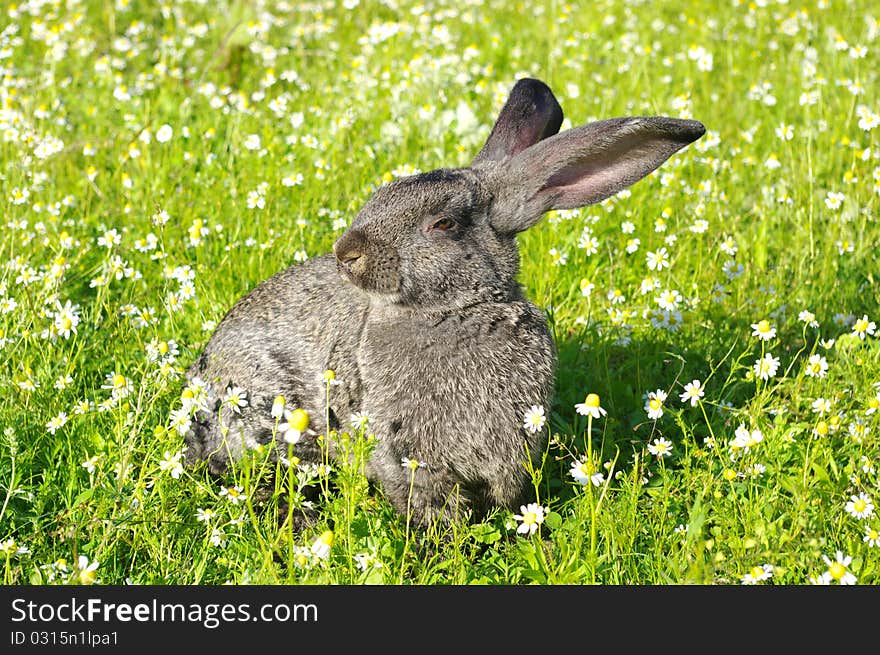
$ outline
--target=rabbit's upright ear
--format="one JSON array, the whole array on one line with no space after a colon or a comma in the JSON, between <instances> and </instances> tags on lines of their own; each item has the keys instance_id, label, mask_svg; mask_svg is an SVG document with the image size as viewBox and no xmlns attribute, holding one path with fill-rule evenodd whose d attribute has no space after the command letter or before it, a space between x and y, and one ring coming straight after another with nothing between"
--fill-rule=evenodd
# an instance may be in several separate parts
<instances>
[{"instance_id":1,"label":"rabbit's upright ear","mask_svg":"<svg viewBox=\"0 0 880 655\"><path fill-rule=\"evenodd\" d=\"M490 220L497 231L505 233L520 232L535 224L544 213L552 209L571 209L595 203L609 197L651 173L675 152L699 138L705 133L705 127L698 121L659 117L629 117L598 121L566 131L541 141L523 151L491 172L489 182L495 197Z\"/></svg>"},{"instance_id":2,"label":"rabbit's upright ear","mask_svg":"<svg viewBox=\"0 0 880 655\"><path fill-rule=\"evenodd\" d=\"M548 86L538 79L524 78L517 81L494 126L484 146L473 162L472 166L479 166L491 162L499 162L515 155L538 142L558 132L563 119L562 109Z\"/></svg>"}]
</instances>

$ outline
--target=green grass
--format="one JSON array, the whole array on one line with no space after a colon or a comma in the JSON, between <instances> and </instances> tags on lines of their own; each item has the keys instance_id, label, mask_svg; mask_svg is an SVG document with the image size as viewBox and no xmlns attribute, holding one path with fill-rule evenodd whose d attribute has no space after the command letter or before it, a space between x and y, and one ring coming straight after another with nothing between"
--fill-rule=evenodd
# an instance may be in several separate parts
<instances>
[{"instance_id":1,"label":"green grass","mask_svg":"<svg viewBox=\"0 0 880 655\"><path fill-rule=\"evenodd\" d=\"M736 584L756 566L772 565L771 583L800 584L844 570L830 564L839 550L860 585L880 580L879 516L855 516L845 505L858 493L879 504L880 343L858 319L879 320L880 232L877 223L880 186L877 13L870 2L803 3L621 2L362 2L348 10L337 3L170 3L82 2L7 9L0 23L3 241L0 247L0 558L4 583L473 583ZM180 403L183 373L237 297L299 258L326 253L373 188L405 172L466 164L479 149L515 78L540 77L555 90L571 126L611 116L657 114L697 118L709 133L650 177L599 206L551 215L521 237L521 281L530 298L548 311L560 358L544 466L533 474L536 498L549 513L534 536L517 535L511 513L500 510L481 523L418 535L366 482L357 466L371 448L364 434L334 435L357 455L322 477L319 526L299 535L278 514L289 498L298 503L307 473L270 464L257 452L218 482L201 467L178 474L173 460L184 444L168 419ZM599 486L577 484L569 474L573 460L589 455L587 469L605 473ZM573 407L596 392L608 416L588 423ZM655 297L664 289L680 292L679 314L661 317ZM779 370L767 380L756 379L752 365L766 352L779 359ZM66 302L77 305L75 334L53 332ZM645 394L660 389L669 393L656 422L645 411ZM763 436L747 449L730 450L740 425ZM694 378L706 392L694 407L678 397ZM752 325L764 319L778 332L769 342L752 337ZM312 544L330 529L334 538L327 558L316 557ZM646 255L666 247L669 267L649 271ZM828 361L823 377L806 375L810 355ZM578 244L587 225L598 243L592 255ZM176 358L151 352L171 339L180 347ZM668 457L647 451L661 437L672 443ZM113 402L112 376L131 393ZM220 489L237 486L245 500L233 503ZM832 405L822 416L812 410L818 397ZM52 433L47 424L63 412L68 419ZM115 230L119 243L98 244L108 230ZM798 318L803 309L815 313L815 326ZM194 296L180 289L191 274ZM596 287L585 297L582 279ZM612 305L612 289L626 299Z\"/></svg>"}]
</instances>

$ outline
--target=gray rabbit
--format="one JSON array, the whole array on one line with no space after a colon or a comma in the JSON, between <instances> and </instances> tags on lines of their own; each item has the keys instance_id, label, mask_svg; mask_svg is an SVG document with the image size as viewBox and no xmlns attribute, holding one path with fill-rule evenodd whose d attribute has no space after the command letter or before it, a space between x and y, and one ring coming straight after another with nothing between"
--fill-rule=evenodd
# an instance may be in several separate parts
<instances>
[{"instance_id":1,"label":"gray rabbit","mask_svg":"<svg viewBox=\"0 0 880 655\"><path fill-rule=\"evenodd\" d=\"M188 462L207 458L210 470L219 473L245 449L270 442L276 422L271 413L273 400L281 393L290 407L304 408L312 420L293 450L301 460L318 462L322 453L315 437L330 429L346 429L351 414L365 412L378 439L366 471L400 513L410 512L417 523L468 515L478 518L493 507L515 508L529 497L528 456L537 467L546 444L546 431L531 432L523 427L524 413L535 404L549 409L554 386L555 350L544 312L527 300L517 280L519 256L516 234L536 224L548 210L576 208L599 202L648 175L674 153L703 135L706 129L697 121L658 117L613 118L558 133L564 115L550 89L541 81L523 78L516 83L484 146L469 167L442 169L399 179L377 190L328 254L282 270L238 301L221 322L186 378L205 381L208 396L186 437ZM246 389L248 406L234 407L222 401L228 388ZM335 371L337 384L330 389L330 412L325 413L326 369ZM425 465L414 471L401 463L410 457Z\"/></svg>"}]
</instances>

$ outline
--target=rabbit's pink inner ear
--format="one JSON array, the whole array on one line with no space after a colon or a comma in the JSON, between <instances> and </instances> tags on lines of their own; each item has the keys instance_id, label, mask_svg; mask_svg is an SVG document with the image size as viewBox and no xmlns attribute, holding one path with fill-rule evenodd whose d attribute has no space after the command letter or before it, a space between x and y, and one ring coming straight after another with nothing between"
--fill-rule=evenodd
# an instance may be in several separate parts
<instances>
[{"instance_id":1,"label":"rabbit's pink inner ear","mask_svg":"<svg viewBox=\"0 0 880 655\"><path fill-rule=\"evenodd\" d=\"M496 229L508 233L520 232L535 224L544 212L553 209L571 209L599 202L636 182L652 172L674 153L705 134L705 128L700 122L663 117L633 117L608 119L575 128L548 138L522 152L510 162L500 167L494 183L496 194L496 206L491 220Z\"/></svg>"},{"instance_id":2,"label":"rabbit's pink inner ear","mask_svg":"<svg viewBox=\"0 0 880 655\"><path fill-rule=\"evenodd\" d=\"M537 79L523 78L516 83L492 130L483 148L475 158L472 165L477 165L487 162L499 162L513 156L540 141L558 132L563 120L563 112L552 92L547 85Z\"/></svg>"},{"instance_id":3,"label":"rabbit's pink inner ear","mask_svg":"<svg viewBox=\"0 0 880 655\"><path fill-rule=\"evenodd\" d=\"M634 135L629 139L624 139L605 152L579 160L575 160L553 174L535 196L547 195L552 209L574 209L602 201L636 182L652 172L680 147L660 140L635 143L639 138Z\"/></svg>"}]
</instances>

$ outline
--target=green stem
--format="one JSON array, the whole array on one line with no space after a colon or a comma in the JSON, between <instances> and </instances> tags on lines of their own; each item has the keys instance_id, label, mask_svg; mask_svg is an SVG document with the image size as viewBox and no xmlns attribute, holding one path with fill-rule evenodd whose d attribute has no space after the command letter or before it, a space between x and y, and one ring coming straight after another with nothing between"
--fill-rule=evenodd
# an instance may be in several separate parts
<instances>
[{"instance_id":1,"label":"green stem","mask_svg":"<svg viewBox=\"0 0 880 655\"><path fill-rule=\"evenodd\" d=\"M593 418L591 414L588 414L588 425L585 439L586 443L585 442L587 457L587 461L592 463L592 440L591 442L592 424Z\"/></svg>"},{"instance_id":2,"label":"green stem","mask_svg":"<svg viewBox=\"0 0 880 655\"><path fill-rule=\"evenodd\" d=\"M406 522L406 529L405 544L401 559L401 565L399 577L399 584L403 584L403 577L406 564L406 558L410 544L411 536L411 520L412 516L411 509L411 502L414 485L414 481L416 470L416 468L411 468L411 477L407 501Z\"/></svg>"},{"instance_id":3,"label":"green stem","mask_svg":"<svg viewBox=\"0 0 880 655\"><path fill-rule=\"evenodd\" d=\"M715 437L714 432L708 418L707 414L705 410L704 403L700 400L698 403L702 413L708 429L713 442L715 442Z\"/></svg>"}]
</instances>

